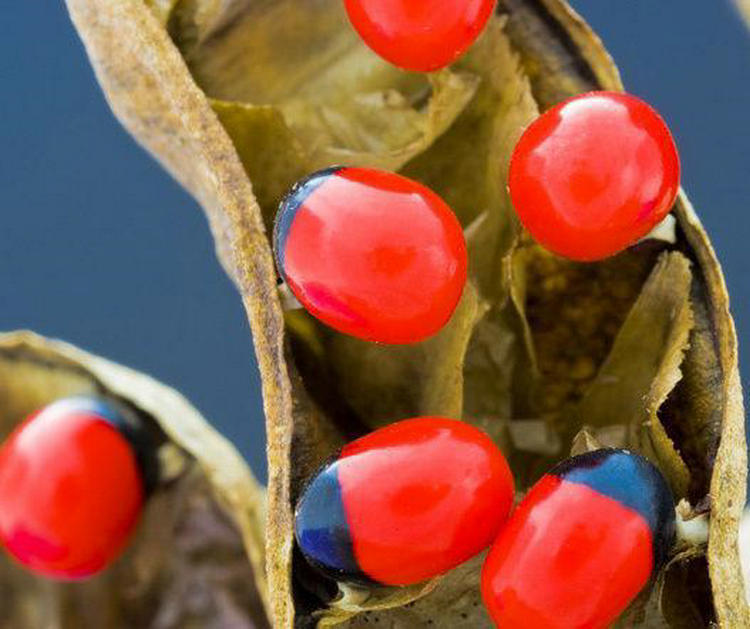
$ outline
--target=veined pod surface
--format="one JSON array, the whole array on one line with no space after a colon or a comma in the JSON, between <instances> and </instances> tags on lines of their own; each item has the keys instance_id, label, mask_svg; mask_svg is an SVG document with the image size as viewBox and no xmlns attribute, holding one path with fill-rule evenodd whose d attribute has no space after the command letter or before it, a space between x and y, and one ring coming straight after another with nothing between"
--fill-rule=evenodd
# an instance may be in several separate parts
<instances>
[{"instance_id":1,"label":"veined pod surface","mask_svg":"<svg viewBox=\"0 0 750 629\"><path fill-rule=\"evenodd\" d=\"M358 40L339 0L216 3L210 0L66 0L113 111L134 136L198 199L208 215L220 260L236 284L248 314L263 382L268 441L269 497L265 550L272 622L278 628L387 626L483 629L492 626L479 598L480 558L438 579L405 588L363 588L338 584L306 569L293 550L293 507L302 488L321 463L345 443L398 418L425 415L471 418L505 451L522 493L575 447L597 444L630 448L656 463L691 516L709 516L710 539L675 552L650 588L617 621L623 626L750 627L738 555L737 532L746 490L746 447L735 335L721 271L707 237L684 194L679 194L668 221L654 236L609 259L587 265L564 260L539 248L519 227L506 192L509 157L523 129L543 111L573 95L594 90L622 91L618 72L596 35L562 0L502 0L477 42L452 67L431 75L403 73L380 59ZM433 338L409 347L385 347L364 343L329 330L298 309L275 273L268 231L280 199L292 183L308 173L337 164L395 170L435 190L456 213L464 229L469 255L469 282L450 322Z\"/></svg>"}]
</instances>

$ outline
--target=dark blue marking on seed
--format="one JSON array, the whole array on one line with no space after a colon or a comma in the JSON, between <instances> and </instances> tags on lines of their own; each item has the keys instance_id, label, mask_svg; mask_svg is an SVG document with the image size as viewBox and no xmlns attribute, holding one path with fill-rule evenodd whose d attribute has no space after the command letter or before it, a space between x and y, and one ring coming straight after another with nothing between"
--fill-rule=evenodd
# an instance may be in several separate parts
<instances>
[{"instance_id":1,"label":"dark blue marking on seed","mask_svg":"<svg viewBox=\"0 0 750 629\"><path fill-rule=\"evenodd\" d=\"M299 547L309 564L324 574L337 580L369 584L373 583L361 570L354 555L353 546L348 523L346 517L341 488L338 478L337 465L335 461L323 468L310 482L305 489L298 503L295 515L295 534Z\"/></svg>"},{"instance_id":2,"label":"dark blue marking on seed","mask_svg":"<svg viewBox=\"0 0 750 629\"><path fill-rule=\"evenodd\" d=\"M135 411L124 404L113 400L83 396L75 396L58 401L57 404L69 405L70 411L85 413L100 417L108 423L120 433L130 445L136 459L141 476L145 494L149 495L155 488L158 483L160 473L160 469L157 452L158 448L158 439L154 432L147 427L146 420Z\"/></svg>"},{"instance_id":3,"label":"dark blue marking on seed","mask_svg":"<svg viewBox=\"0 0 750 629\"><path fill-rule=\"evenodd\" d=\"M625 450L609 449L600 449L571 458L559 464L549 473L567 481L587 486L595 491L614 500L640 514L647 523L652 533L654 552L654 562L657 569L663 564L674 540L675 526L674 498L663 476L656 467L640 455Z\"/></svg>"}]
</instances>

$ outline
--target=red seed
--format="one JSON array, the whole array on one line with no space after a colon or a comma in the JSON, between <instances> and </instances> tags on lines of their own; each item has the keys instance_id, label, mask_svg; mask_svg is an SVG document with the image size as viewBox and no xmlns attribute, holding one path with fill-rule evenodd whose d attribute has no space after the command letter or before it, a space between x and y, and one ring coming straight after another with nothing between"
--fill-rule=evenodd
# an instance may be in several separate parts
<instances>
[{"instance_id":1,"label":"red seed","mask_svg":"<svg viewBox=\"0 0 750 629\"><path fill-rule=\"evenodd\" d=\"M300 548L312 565L339 580L366 581L392 585L404 585L420 582L445 572L474 556L490 544L508 515L514 495L513 477L503 455L487 435L470 425L459 421L435 417L424 417L397 422L346 445L337 459L322 470L308 485L297 507L295 531Z\"/></svg>"},{"instance_id":2,"label":"red seed","mask_svg":"<svg viewBox=\"0 0 750 629\"><path fill-rule=\"evenodd\" d=\"M95 401L82 398L71 398L56 402L30 417L16 429L0 449L0 540L10 554L24 566L45 576L66 579L86 578L103 569L119 555L139 518L144 498L143 483L135 456L129 443L110 421L112 412Z\"/></svg>"},{"instance_id":3,"label":"red seed","mask_svg":"<svg viewBox=\"0 0 750 629\"><path fill-rule=\"evenodd\" d=\"M641 457L624 450L602 449L563 462L537 482L517 508L491 548L482 571L482 595L491 617L500 629L605 629L618 617L664 563L673 543L675 527L674 502L667 484L656 468Z\"/></svg>"},{"instance_id":4,"label":"red seed","mask_svg":"<svg viewBox=\"0 0 750 629\"><path fill-rule=\"evenodd\" d=\"M396 344L420 341L438 332L450 318L462 294L467 274L467 251L461 227L449 207L438 195L419 183L389 172L357 168L333 168L313 174L298 184L283 202L276 219L274 246L279 270L302 305L323 322L341 332L371 341Z\"/></svg>"},{"instance_id":5,"label":"red seed","mask_svg":"<svg viewBox=\"0 0 750 629\"><path fill-rule=\"evenodd\" d=\"M396 66L409 70L428 72L447 66L465 52L482 32L496 5L496 0L384 0L345 0L345 5L351 22L366 44L382 57Z\"/></svg>"},{"instance_id":6,"label":"red seed","mask_svg":"<svg viewBox=\"0 0 750 629\"><path fill-rule=\"evenodd\" d=\"M528 127L514 150L509 171L509 188L515 211L534 239L551 251L574 260L591 261L614 255L642 238L666 216L674 202L679 187L680 165L677 150L670 132L665 123L649 105L632 95L607 92L593 92L572 98L548 110Z\"/></svg>"}]
</instances>

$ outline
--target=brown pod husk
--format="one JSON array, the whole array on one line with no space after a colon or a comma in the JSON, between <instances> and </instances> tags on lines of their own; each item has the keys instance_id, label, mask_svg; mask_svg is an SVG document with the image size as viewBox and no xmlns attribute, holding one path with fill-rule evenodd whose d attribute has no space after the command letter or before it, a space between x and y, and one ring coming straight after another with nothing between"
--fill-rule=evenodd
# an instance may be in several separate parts
<instances>
[{"instance_id":1,"label":"brown pod husk","mask_svg":"<svg viewBox=\"0 0 750 629\"><path fill-rule=\"evenodd\" d=\"M750 0L734 0L735 5L748 26L750 27Z\"/></svg>"},{"instance_id":2,"label":"brown pod husk","mask_svg":"<svg viewBox=\"0 0 750 629\"><path fill-rule=\"evenodd\" d=\"M0 439L4 439L28 414L61 397L80 395L104 396L132 408L158 445L159 474L137 529L123 557L99 575L83 582L59 583L33 576L4 556L0 556L0 626L10 629L57 627L62 629L179 628L237 627L259 629L269 626L266 611L267 592L263 571L262 543L265 494L240 456L179 393L153 379L59 341L49 340L29 332L0 334Z\"/></svg>"},{"instance_id":3,"label":"brown pod husk","mask_svg":"<svg viewBox=\"0 0 750 629\"><path fill-rule=\"evenodd\" d=\"M453 68L428 76L400 72L371 54L348 27L340 0L66 0L108 100L121 123L202 203L214 234L220 260L240 291L250 322L262 378L268 440L269 479L265 555L271 619L274 627L362 627L377 622L394 627L490 627L477 588L481 557L432 582L402 589L364 589L334 584L312 573L294 552L292 522L293 504L305 480L341 443L377 426L411 415L434 412L461 417L486 429L508 455L522 491L566 453L603 444L627 446L642 452L662 468L678 498L689 501L696 513L710 508L709 545L694 541L677 546L668 566L620 619L620 626L661 627L750 626L739 561L737 533L746 491L746 447L736 339L721 271L707 237L683 193L659 234L608 260L588 265L556 258L533 243L517 225L504 183L514 141L537 114L570 95L593 89L622 90L618 72L598 38L562 0L500 0L498 12L474 47ZM397 169L433 187L449 201L465 228L470 250L470 283L451 323L431 340L409 347L371 346L328 330L291 303L278 288L267 233L281 194L301 173L336 162Z\"/></svg>"}]
</instances>

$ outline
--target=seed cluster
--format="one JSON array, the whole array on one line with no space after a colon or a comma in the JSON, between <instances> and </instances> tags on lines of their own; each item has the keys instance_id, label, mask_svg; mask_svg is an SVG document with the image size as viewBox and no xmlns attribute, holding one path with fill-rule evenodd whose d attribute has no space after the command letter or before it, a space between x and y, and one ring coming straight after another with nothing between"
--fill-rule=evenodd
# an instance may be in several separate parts
<instances>
[{"instance_id":1,"label":"seed cluster","mask_svg":"<svg viewBox=\"0 0 750 629\"><path fill-rule=\"evenodd\" d=\"M490 437L468 423L444 417L391 418L394 422L346 445L309 481L295 508L296 543L309 564L327 577L368 587L414 585L452 570L490 547L481 576L482 596L490 616L499 627L604 628L614 621L664 564L675 539L674 500L660 471L642 457L626 450L600 449L568 459L546 473L513 510L514 479L504 456ZM546 111L526 129L515 147L507 175L510 199L527 235L546 249L528 264L529 274L544 266L545 285L529 295L530 321L538 316L539 343L545 345L544 315L567 325L577 350L568 356L555 338L556 353L541 351L540 370L559 386L542 392L552 409L576 398L603 358L627 306L607 277L607 266L591 267L576 263L602 260L633 247L667 216L678 192L681 162L667 125L649 105L628 93L592 92L571 98ZM388 171L335 165L299 180L282 202L276 217L273 245L280 278L305 310L336 332L380 344L414 344L434 336L448 323L463 295L470 269L462 227L446 201L421 183ZM93 576L117 559L138 522L151 482L144 462L153 458L153 445L140 440L118 406L103 399L71 398L57 401L30 416L0 448L0 543L17 562L49 578L78 579ZM437 11L433 0L343 0L352 25L371 49L400 68L424 72L440 69L457 60L479 36L495 9L496 0L445 0ZM592 313L584 298L566 291L568 276L592 277L593 289L612 295L601 312ZM639 282L645 270L639 267L630 274Z\"/></svg>"},{"instance_id":2,"label":"seed cluster","mask_svg":"<svg viewBox=\"0 0 750 629\"><path fill-rule=\"evenodd\" d=\"M450 570L491 545L482 575L482 595L492 619L501 627L605 627L615 620L663 564L674 537L674 500L659 470L638 455L622 450L599 450L571 459L544 475L509 516L505 506L513 490L512 478L495 479L488 464L469 470L452 422L444 418L424 417L399 421L351 443L310 480L297 505L295 533L300 550L315 569L339 581L385 585L411 585ZM616 284L606 283L606 268L575 264L610 257L642 240L670 211L679 187L680 162L670 132L658 114L644 102L628 94L596 92L579 95L545 112L525 130L514 151L507 178L513 207L531 237L548 250L536 263L559 267L560 274L544 274L550 284L529 297L530 316L565 316L580 340L568 361L561 343L541 366L562 389L542 393L575 400L580 384L591 380L612 339L588 336L585 323L610 318L613 335L629 304L619 304ZM277 219L274 243L279 273L306 310L336 331L379 343L410 343L429 338L443 327L458 303L466 278L465 246L457 221L446 218L447 204L418 183L384 171L337 167L315 173L298 184L282 203ZM451 2L445 14L437 17L418 2L408 12L404 1L346 0L350 19L367 44L386 59L406 69L431 70L451 62L472 43L486 20L473 13L460 45L445 34L459 21L456 12L483 4ZM614 300L594 300L615 309L610 312L589 313L585 296L578 301L564 289L569 275L592 275L592 290L611 294ZM504 461L500 452L479 429L463 427L486 445L482 455ZM633 268L634 281L642 281L644 269ZM494 494L477 489L495 484ZM547 307L560 296L559 308Z\"/></svg>"}]
</instances>

